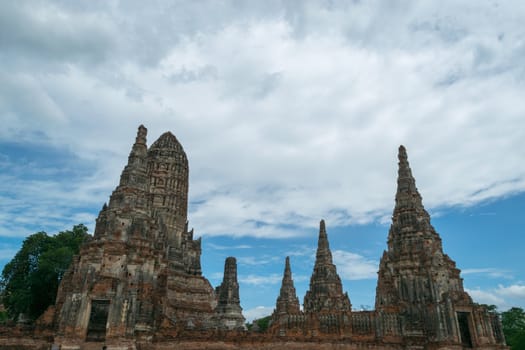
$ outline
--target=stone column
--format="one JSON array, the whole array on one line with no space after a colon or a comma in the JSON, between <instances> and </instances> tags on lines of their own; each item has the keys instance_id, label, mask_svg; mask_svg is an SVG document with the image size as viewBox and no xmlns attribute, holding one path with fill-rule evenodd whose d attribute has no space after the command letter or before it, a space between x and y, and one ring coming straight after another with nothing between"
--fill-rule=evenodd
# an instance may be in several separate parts
<instances>
[{"instance_id":1,"label":"stone column","mask_svg":"<svg viewBox=\"0 0 525 350\"><path fill-rule=\"evenodd\" d=\"M217 298L218 303L216 309L216 318L218 328L231 330L236 329L245 329L245 319L242 313L242 309L240 305L239 290L239 285L237 279L237 266L235 257L228 257L225 262L223 281L216 289Z\"/></svg>"}]
</instances>

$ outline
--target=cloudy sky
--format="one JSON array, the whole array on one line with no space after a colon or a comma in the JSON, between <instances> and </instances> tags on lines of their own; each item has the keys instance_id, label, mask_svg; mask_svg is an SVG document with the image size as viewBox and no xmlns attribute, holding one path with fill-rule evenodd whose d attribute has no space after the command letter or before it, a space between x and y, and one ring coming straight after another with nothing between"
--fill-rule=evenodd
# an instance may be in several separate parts
<instances>
[{"instance_id":1,"label":"cloudy sky","mask_svg":"<svg viewBox=\"0 0 525 350\"><path fill-rule=\"evenodd\" d=\"M34 1L3 2L0 14L0 265L12 259L24 237L37 231L55 233L82 222L92 230L98 211L115 187L140 123L149 128L149 144L165 131L171 130L183 144L190 162L190 224L203 239L203 270L214 286L220 282L224 257L232 255L238 257L242 304L248 319L270 313L277 297L285 256L290 254L298 295L302 301L312 270L319 220L325 218L334 258L355 309L373 308L378 260L384 248L394 201L398 145L404 144L425 205L443 239L445 250L463 271L465 286L477 302L496 304L502 309L525 305L525 279L523 214L525 203L525 2L517 1L148 1Z\"/></svg>"}]
</instances>

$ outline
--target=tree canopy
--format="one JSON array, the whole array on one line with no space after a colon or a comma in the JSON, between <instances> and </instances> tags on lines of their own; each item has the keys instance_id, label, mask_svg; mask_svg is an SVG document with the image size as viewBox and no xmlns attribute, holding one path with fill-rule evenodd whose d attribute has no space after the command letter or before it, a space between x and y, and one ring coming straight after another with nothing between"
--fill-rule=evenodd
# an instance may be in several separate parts
<instances>
[{"instance_id":1,"label":"tree canopy","mask_svg":"<svg viewBox=\"0 0 525 350\"><path fill-rule=\"evenodd\" d=\"M78 253L82 243L88 235L86 226L81 224L73 226L72 230L63 231L53 236L49 236L46 232L38 232L27 237L23 242L22 246L13 259L4 267L0 279L0 298L10 318L15 319L22 313L34 320L45 311L49 305L54 304L59 284L65 272L68 268L74 255Z\"/></svg>"},{"instance_id":2,"label":"tree canopy","mask_svg":"<svg viewBox=\"0 0 525 350\"><path fill-rule=\"evenodd\" d=\"M504 332L507 344L511 347L512 350L520 350L525 349L525 311L521 308L517 307L513 307L508 310L501 313L503 332Z\"/></svg>"}]
</instances>

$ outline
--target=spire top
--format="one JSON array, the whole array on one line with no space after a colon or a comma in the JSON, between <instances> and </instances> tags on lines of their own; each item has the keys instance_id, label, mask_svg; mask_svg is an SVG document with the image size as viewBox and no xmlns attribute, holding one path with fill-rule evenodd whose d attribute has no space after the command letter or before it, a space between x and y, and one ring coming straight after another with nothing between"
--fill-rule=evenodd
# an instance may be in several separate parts
<instances>
[{"instance_id":1,"label":"spire top","mask_svg":"<svg viewBox=\"0 0 525 350\"><path fill-rule=\"evenodd\" d=\"M399 162L398 165L398 172L396 200L396 209L398 208L410 206L411 207L423 208L422 199L417 189L414 178L412 174L407 154L406 149L402 144L399 148L398 157Z\"/></svg>"},{"instance_id":2,"label":"spire top","mask_svg":"<svg viewBox=\"0 0 525 350\"><path fill-rule=\"evenodd\" d=\"M327 262L332 263L332 257L330 249L324 220L321 220L320 223L319 235L318 242L318 246L316 256L316 261L318 260L322 260Z\"/></svg>"},{"instance_id":3,"label":"spire top","mask_svg":"<svg viewBox=\"0 0 525 350\"><path fill-rule=\"evenodd\" d=\"M419 225L418 231L424 226L428 226L430 231L430 218L423 205L421 196L416 186L415 180L412 174L405 147L401 145L399 149L398 157L399 161L398 166L397 190L395 198L395 205L392 220L394 226L399 227L403 227L403 232L415 227L414 225ZM401 232L400 228L399 230L391 230L391 235L395 232Z\"/></svg>"},{"instance_id":4,"label":"spire top","mask_svg":"<svg viewBox=\"0 0 525 350\"><path fill-rule=\"evenodd\" d=\"M398 152L398 157L401 162L402 159L406 160L407 159L407 155L405 146L400 144Z\"/></svg>"},{"instance_id":5,"label":"spire top","mask_svg":"<svg viewBox=\"0 0 525 350\"><path fill-rule=\"evenodd\" d=\"M410 182L414 182L415 184L415 181L412 175L408 160L406 149L402 144L400 147L399 145L398 158L399 162L398 177L398 183L399 185L399 180L403 178Z\"/></svg>"},{"instance_id":6,"label":"spire top","mask_svg":"<svg viewBox=\"0 0 525 350\"><path fill-rule=\"evenodd\" d=\"M138 144L146 145L147 139L146 141L147 132L147 128L142 124L138 127L136 139L135 143Z\"/></svg>"},{"instance_id":7,"label":"spire top","mask_svg":"<svg viewBox=\"0 0 525 350\"><path fill-rule=\"evenodd\" d=\"M290 260L288 255L285 260L285 268L283 278L283 285L285 281L286 280L291 280L291 273Z\"/></svg>"},{"instance_id":8,"label":"spire top","mask_svg":"<svg viewBox=\"0 0 525 350\"><path fill-rule=\"evenodd\" d=\"M141 190L145 190L146 182L146 163L147 149L146 140L147 130L142 124L138 128L135 143L133 144L128 157L128 163L122 172L121 175L119 186L127 186L137 188ZM115 202L110 201L109 207L112 207Z\"/></svg>"}]
</instances>

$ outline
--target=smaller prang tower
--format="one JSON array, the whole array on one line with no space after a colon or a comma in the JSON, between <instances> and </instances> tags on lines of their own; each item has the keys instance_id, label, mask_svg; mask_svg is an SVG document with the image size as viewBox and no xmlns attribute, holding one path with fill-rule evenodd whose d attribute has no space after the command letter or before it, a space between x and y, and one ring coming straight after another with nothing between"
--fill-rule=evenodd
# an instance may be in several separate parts
<instances>
[{"instance_id":1,"label":"smaller prang tower","mask_svg":"<svg viewBox=\"0 0 525 350\"><path fill-rule=\"evenodd\" d=\"M400 146L398 155L399 165L395 206L392 217L392 222L388 236L388 249L384 252L380 262L376 295L376 311L380 314L399 314L402 337L406 345L441 344L446 343L469 348L477 348L485 345L504 344L499 321L496 315L490 314L485 307L475 304L464 289L460 272L453 260L443 252L441 239L430 222L430 216L423 206L422 198L417 189L409 164L405 147Z\"/></svg>"},{"instance_id":2,"label":"smaller prang tower","mask_svg":"<svg viewBox=\"0 0 525 350\"><path fill-rule=\"evenodd\" d=\"M285 267L283 275L282 282L279 295L276 302L276 307L272 315L272 319L274 322L279 320L280 316L287 315L297 315L301 314L299 300L296 294L296 290L294 286L290 264L290 258L287 256L285 260Z\"/></svg>"},{"instance_id":3,"label":"smaller prang tower","mask_svg":"<svg viewBox=\"0 0 525 350\"><path fill-rule=\"evenodd\" d=\"M352 327L351 304L347 293L343 292L342 283L332 258L332 254L330 249L324 220L320 220L320 224L315 263L310 280L309 288L304 297L303 311L301 311L293 282L289 257L286 257L285 266L280 293L277 299L276 307L273 313L269 332L281 337L288 336L296 337L341 336L350 336Z\"/></svg>"},{"instance_id":4,"label":"smaller prang tower","mask_svg":"<svg viewBox=\"0 0 525 350\"><path fill-rule=\"evenodd\" d=\"M242 309L240 305L239 288L237 277L237 265L235 257L228 257L225 261L223 281L215 290L217 296L216 319L216 323L219 329L232 330L243 330L246 328L245 323L245 319L242 313Z\"/></svg>"},{"instance_id":5,"label":"smaller prang tower","mask_svg":"<svg viewBox=\"0 0 525 350\"><path fill-rule=\"evenodd\" d=\"M318 242L314 267L310 280L309 289L305 294L303 306L305 316L308 323L306 332L316 337L319 332L324 333L341 334L348 333L351 314L351 304L347 293L343 291L342 283L333 261L324 220L320 220L320 224Z\"/></svg>"},{"instance_id":6,"label":"smaller prang tower","mask_svg":"<svg viewBox=\"0 0 525 350\"><path fill-rule=\"evenodd\" d=\"M304 298L304 309L305 313L312 313L329 314L333 313L346 312L351 310L351 304L347 293L343 293L342 283L332 259L324 220L320 220L320 225L318 243L314 268L310 281L310 287Z\"/></svg>"}]
</instances>

